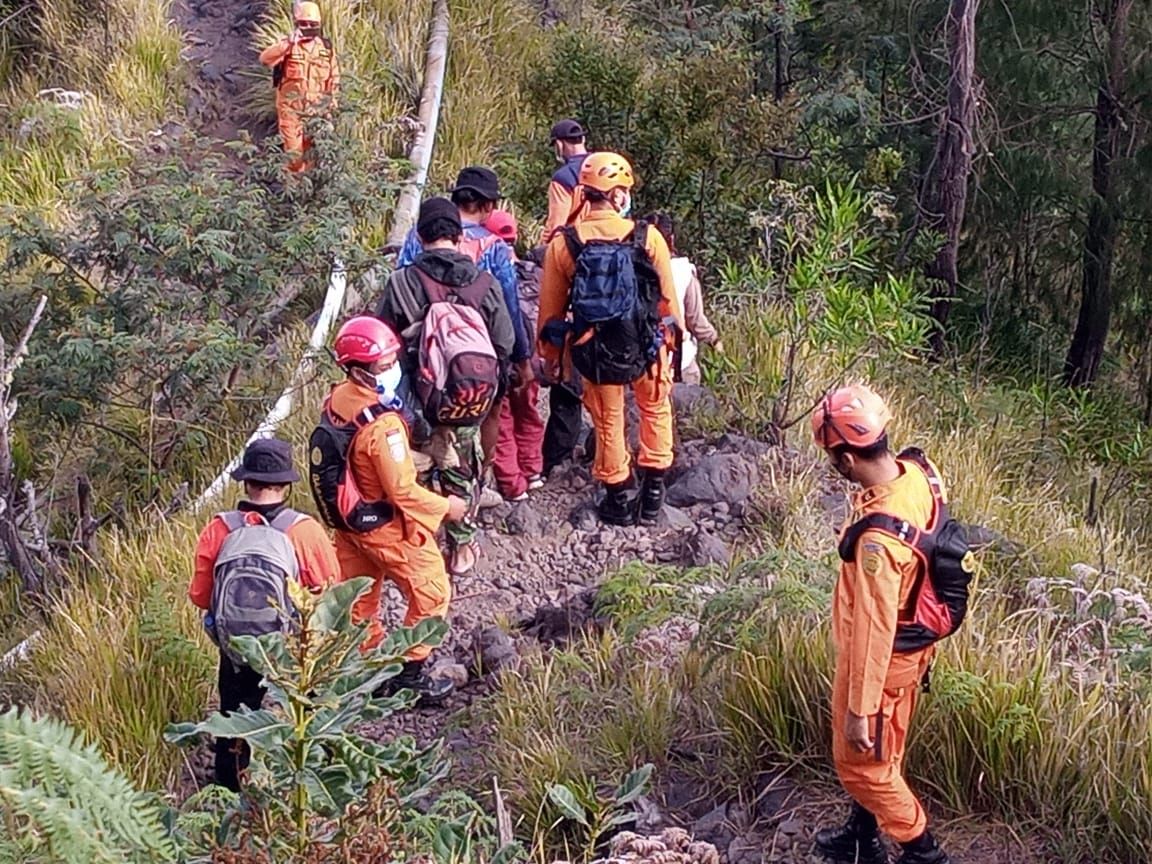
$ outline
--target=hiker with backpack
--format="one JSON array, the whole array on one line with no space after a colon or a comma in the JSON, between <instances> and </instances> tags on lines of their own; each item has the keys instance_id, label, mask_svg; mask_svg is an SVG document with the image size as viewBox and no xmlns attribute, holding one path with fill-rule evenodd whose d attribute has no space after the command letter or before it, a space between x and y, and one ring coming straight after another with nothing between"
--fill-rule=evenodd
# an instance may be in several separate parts
<instances>
[{"instance_id":1,"label":"hiker with backpack","mask_svg":"<svg viewBox=\"0 0 1152 864\"><path fill-rule=\"evenodd\" d=\"M287 169L294 174L304 171L311 165L305 154L312 148L312 140L305 132L305 119L319 107L332 107L341 82L339 65L330 40L323 35L321 13L317 3L304 0L294 7L295 30L263 50L259 57L261 64L272 68L278 124L285 151L291 158Z\"/></svg>"},{"instance_id":2,"label":"hiker with backpack","mask_svg":"<svg viewBox=\"0 0 1152 864\"><path fill-rule=\"evenodd\" d=\"M534 372L532 378L521 386L510 389L500 410L499 435L491 462L497 487L502 497L510 503L527 499L529 491L541 488L544 482L542 445L545 427L537 406L541 387ZM495 210L485 224L508 246L516 268L520 307L526 332L535 334L538 314L540 269L537 262L516 257L515 247L518 237L518 227L515 217L505 210Z\"/></svg>"},{"instance_id":3,"label":"hiker with backpack","mask_svg":"<svg viewBox=\"0 0 1152 864\"><path fill-rule=\"evenodd\" d=\"M464 231L456 204L444 198L430 198L420 206L416 230L423 248L410 264L391 273L376 308L376 315L401 335L405 345L401 366L417 394L417 407L431 428L431 438L423 448L433 459L441 488L469 502L469 518L449 524L450 572L458 576L471 570L476 562L474 515L483 491L483 454L479 426L496 408L507 383L509 357L515 352L515 332L500 286L490 273L481 271L469 256L457 250ZM529 368L526 354L522 368Z\"/></svg>"},{"instance_id":4,"label":"hiker with backpack","mask_svg":"<svg viewBox=\"0 0 1152 864\"><path fill-rule=\"evenodd\" d=\"M666 241L655 227L628 219L634 178L630 164L619 154L603 152L590 154L582 164L579 178L587 212L579 224L566 226L548 245L542 272L539 319L539 346L548 379L558 382L570 362L583 380L583 400L592 417L596 441L593 475L606 489L598 510L601 520L612 525L654 524L663 506L664 476L673 459L673 413L671 399L676 345L681 324ZM640 443L637 461L643 476L638 500L627 443L625 386L632 389L639 414Z\"/></svg>"},{"instance_id":5,"label":"hiker with backpack","mask_svg":"<svg viewBox=\"0 0 1152 864\"><path fill-rule=\"evenodd\" d=\"M563 119L554 124L550 132L550 140L556 159L562 164L552 176L548 189L548 208L541 243L548 243L562 227L572 222L581 212L583 200L580 190L579 173L584 160L588 155L585 130L579 122L573 119Z\"/></svg>"},{"instance_id":6,"label":"hiker with backpack","mask_svg":"<svg viewBox=\"0 0 1152 864\"><path fill-rule=\"evenodd\" d=\"M685 330L681 349L680 380L687 384L700 384L701 374L697 360L698 344L708 344L718 353L723 353L723 346L718 333L707 317L704 309L701 284L695 265L686 257L679 255L675 238L674 222L671 216L661 211L645 216L646 221L658 228L668 244L672 256L671 264L677 297L683 315Z\"/></svg>"},{"instance_id":7,"label":"hiker with backpack","mask_svg":"<svg viewBox=\"0 0 1152 864\"><path fill-rule=\"evenodd\" d=\"M833 760L843 787L854 800L847 824L816 833L816 850L828 860L840 864L887 864L889 858L878 833L882 830L902 846L898 864L947 864L949 859L928 830L925 810L902 776L905 744L921 684L926 684L936 642L956 631L964 617L974 563L962 527L949 516L946 492L937 468L918 450L910 449L896 455L890 450L887 429L892 416L884 400L866 386L852 384L825 396L810 419L815 442L827 453L832 468L861 489L853 496L850 522L841 534L839 552L842 563L833 598L832 627L836 656L832 701Z\"/></svg>"},{"instance_id":8,"label":"hiker with backpack","mask_svg":"<svg viewBox=\"0 0 1152 864\"><path fill-rule=\"evenodd\" d=\"M350 318L337 333L333 348L336 361L347 377L332 389L324 404L320 421L310 440L310 487L323 520L335 530L336 554L343 580L364 576L374 579L371 590L357 600L352 611L354 622L368 622L368 636L363 650L371 650L383 640L385 632L379 618L383 581L392 581L408 601L403 623L408 628L428 618L446 617L452 589L435 536L442 523L458 524L466 517L467 501L456 495L440 495L419 485L399 392L403 369L404 343L387 324L369 315ZM437 705L452 689L451 681L431 678L424 669L431 649L420 644L408 651L401 673L384 685L383 694L410 688L424 704Z\"/></svg>"},{"instance_id":9,"label":"hiker with backpack","mask_svg":"<svg viewBox=\"0 0 1152 864\"><path fill-rule=\"evenodd\" d=\"M232 477L244 484L244 496L235 509L216 514L199 535L195 553L194 574L188 591L192 604L205 611L204 627L220 650L218 681L221 713L226 715L242 706L258 711L265 695L261 674L246 664L230 646L230 639L239 636L259 636L286 628L292 609L287 580L297 580L305 587L316 591L339 578L339 567L331 541L322 526L312 518L289 508L286 503L292 483L301 480L293 465L290 444L276 439L259 439L248 445ZM214 743L215 783L236 792L251 757L248 745L241 739L217 738Z\"/></svg>"}]
</instances>

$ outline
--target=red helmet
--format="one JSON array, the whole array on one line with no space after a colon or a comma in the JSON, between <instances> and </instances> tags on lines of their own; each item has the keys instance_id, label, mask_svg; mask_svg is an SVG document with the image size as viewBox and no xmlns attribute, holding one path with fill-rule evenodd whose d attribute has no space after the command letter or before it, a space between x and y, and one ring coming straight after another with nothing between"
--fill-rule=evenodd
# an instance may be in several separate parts
<instances>
[{"instance_id":1,"label":"red helmet","mask_svg":"<svg viewBox=\"0 0 1152 864\"><path fill-rule=\"evenodd\" d=\"M518 236L518 227L515 217L506 210L498 209L492 211L484 222L484 226L490 231L507 242L515 243Z\"/></svg>"},{"instance_id":2,"label":"red helmet","mask_svg":"<svg viewBox=\"0 0 1152 864\"><path fill-rule=\"evenodd\" d=\"M866 448L878 442L884 435L892 416L884 400L866 385L850 385L839 389L827 395L812 413L811 422L814 441L825 450L845 445L861 448Z\"/></svg>"},{"instance_id":3,"label":"red helmet","mask_svg":"<svg viewBox=\"0 0 1152 864\"><path fill-rule=\"evenodd\" d=\"M381 360L395 359L403 348L399 338L389 326L377 318L370 316L356 316L344 323L337 334L334 344L334 349L337 363L342 366L352 363L371 365Z\"/></svg>"}]
</instances>

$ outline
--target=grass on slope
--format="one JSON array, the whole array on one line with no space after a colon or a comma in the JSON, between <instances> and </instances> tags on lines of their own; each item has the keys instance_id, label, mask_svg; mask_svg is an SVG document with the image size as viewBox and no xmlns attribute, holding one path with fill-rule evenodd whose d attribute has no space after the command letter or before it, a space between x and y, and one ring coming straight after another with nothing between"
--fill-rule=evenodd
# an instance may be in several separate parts
<instances>
[{"instance_id":1,"label":"grass on slope","mask_svg":"<svg viewBox=\"0 0 1152 864\"><path fill-rule=\"evenodd\" d=\"M86 7L71 0L58 0L37 6L36 42L30 59L22 71L0 77L0 101L7 119L0 127L0 202L31 206L62 215L67 183L88 166L103 160L121 158L145 141L147 132L178 112L182 104L180 38L171 19L171 4L162 0L108 0L101 13L102 27ZM55 88L81 94L76 107L63 107L49 92L38 98L38 92ZM17 47L0 46L14 60Z\"/></svg>"}]
</instances>

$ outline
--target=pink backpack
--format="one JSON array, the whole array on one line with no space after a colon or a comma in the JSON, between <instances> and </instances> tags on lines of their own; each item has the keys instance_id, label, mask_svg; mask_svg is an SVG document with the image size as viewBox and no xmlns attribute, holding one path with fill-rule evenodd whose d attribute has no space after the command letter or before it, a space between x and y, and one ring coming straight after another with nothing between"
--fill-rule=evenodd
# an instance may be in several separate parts
<instances>
[{"instance_id":1,"label":"pink backpack","mask_svg":"<svg viewBox=\"0 0 1152 864\"><path fill-rule=\"evenodd\" d=\"M425 418L431 425L474 426L479 424L491 410L499 385L499 362L486 325L479 311L483 298L490 288L493 277L483 272L472 284L457 287L443 285L418 268L413 268L424 286L430 301L423 323L418 352L419 369L416 378L416 390L422 404Z\"/></svg>"}]
</instances>

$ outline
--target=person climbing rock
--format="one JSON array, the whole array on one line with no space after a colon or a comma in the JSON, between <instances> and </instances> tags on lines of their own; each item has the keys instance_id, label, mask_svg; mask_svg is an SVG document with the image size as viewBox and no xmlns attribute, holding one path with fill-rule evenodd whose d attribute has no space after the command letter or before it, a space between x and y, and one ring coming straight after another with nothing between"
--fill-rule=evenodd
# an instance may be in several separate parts
<instances>
[{"instance_id":1,"label":"person climbing rock","mask_svg":"<svg viewBox=\"0 0 1152 864\"><path fill-rule=\"evenodd\" d=\"M904 748L919 690L933 655L932 646L908 651L895 651L898 625L918 603L914 593L924 579L921 560L911 546L885 531L868 528L856 537L854 549L841 550L844 558L833 597L832 626L836 655L832 700L833 760L842 785L854 801L847 824L817 832L816 851L832 862L875 864L889 861L878 831L884 831L903 847L897 864L947 864L948 858L927 829L925 810L903 777ZM914 461L893 455L886 431L892 416L883 399L866 386L852 385L826 395L811 416L813 436L839 474L859 486L845 533L869 514L885 513L923 532L935 517L937 501L932 484L938 485L941 502L945 494L937 472L926 460L927 471Z\"/></svg>"},{"instance_id":2,"label":"person climbing rock","mask_svg":"<svg viewBox=\"0 0 1152 864\"><path fill-rule=\"evenodd\" d=\"M511 388L504 401L500 416L499 435L492 460L496 484L503 498L510 501L520 501L528 498L528 491L543 486L543 457L542 448L545 426L537 408L540 386L534 371L530 380L521 386ZM514 249L518 238L518 227L515 217L507 211L495 210L489 217L486 224L508 247L516 268L520 307L526 332L535 334L539 302L539 265L531 260L519 260Z\"/></svg>"},{"instance_id":3,"label":"person climbing rock","mask_svg":"<svg viewBox=\"0 0 1152 864\"><path fill-rule=\"evenodd\" d=\"M529 363L533 347L524 328L519 305L516 270L508 247L485 225L501 198L498 176L491 169L481 166L470 166L461 170L451 193L451 199L458 209L462 230L458 251L467 256L483 271L489 273L499 282L504 302L514 329L514 345L510 359L516 367L515 379L525 384L533 378ZM494 410L481 426L481 442L487 466L491 464L499 434L501 410ZM409 266L423 249L417 232L414 228L408 235L397 261L397 267ZM481 507L500 505L502 498L487 487L482 491ZM506 395L503 384L495 405L501 409Z\"/></svg>"},{"instance_id":4,"label":"person climbing rock","mask_svg":"<svg viewBox=\"0 0 1152 864\"><path fill-rule=\"evenodd\" d=\"M549 380L559 380L569 360L583 379L583 400L592 417L596 440L593 477L605 485L605 495L598 508L602 520L616 526L636 523L635 485L625 429L625 386L631 386L639 414L640 444L637 461L643 474L638 517L646 525L657 519L664 499L664 474L673 461L672 357L682 320L672 277L668 246L657 228L628 220L634 177L630 163L616 153L592 153L583 161L579 179L588 212L577 225L565 227L548 245L543 265L539 318L540 349Z\"/></svg>"},{"instance_id":5,"label":"person climbing rock","mask_svg":"<svg viewBox=\"0 0 1152 864\"><path fill-rule=\"evenodd\" d=\"M286 503L293 483L301 479L293 465L290 444L276 439L259 439L248 445L232 478L244 484L244 496L235 509L216 514L199 535L189 596L192 604L205 611L204 629L220 648L218 679L221 713L226 715L244 706L258 711L265 695L261 674L249 666L229 646L229 639L243 635L259 636L281 628L286 622L285 612L291 607L286 580L296 579L305 587L316 591L339 578L339 565L329 537L322 526L312 518L289 508ZM240 778L250 762L250 749L242 739L217 738L214 743L214 783L239 793ZM251 595L262 598L258 607L244 602ZM266 597L275 597L280 610L267 603Z\"/></svg>"},{"instance_id":6,"label":"person climbing rock","mask_svg":"<svg viewBox=\"0 0 1152 864\"><path fill-rule=\"evenodd\" d=\"M554 124L550 132L550 139L557 161L563 164L552 176L548 190L548 209L541 242L548 243L563 226L578 219L582 211L583 198L579 188L579 171L588 153L586 146L586 132L578 121L571 119L563 119Z\"/></svg>"},{"instance_id":7,"label":"person climbing rock","mask_svg":"<svg viewBox=\"0 0 1152 864\"><path fill-rule=\"evenodd\" d=\"M335 547L342 580L365 576L373 578L371 590L355 601L352 620L369 624L364 650L372 650L386 635L379 617L383 582L392 581L408 601L403 623L408 628L426 619L447 616L451 594L450 583L435 536L441 523L458 524L466 517L467 502L456 495L441 496L419 485L398 391L402 374L403 342L386 324L368 315L350 318L339 330L333 346L336 361L347 377L329 393L310 443L310 483L316 504L325 521L335 529ZM431 678L424 668L431 649L421 644L409 650L401 673L384 687L387 693L410 687L424 704L437 704L453 689L450 681Z\"/></svg>"},{"instance_id":8,"label":"person climbing rock","mask_svg":"<svg viewBox=\"0 0 1152 864\"><path fill-rule=\"evenodd\" d=\"M305 125L311 117L333 107L340 84L339 64L330 40L323 35L320 8L315 2L304 0L296 5L294 12L295 31L262 50L259 60L262 64L272 68L279 128L285 152L291 157L287 169L295 174L304 171L312 164L306 155L312 146L312 138L306 134Z\"/></svg>"},{"instance_id":9,"label":"person climbing rock","mask_svg":"<svg viewBox=\"0 0 1152 864\"><path fill-rule=\"evenodd\" d=\"M376 316L400 333L407 348L402 359L405 375L413 381L419 395L418 406L431 429L431 439L421 448L433 459L441 488L469 501L469 518L448 525L451 556L449 568L455 576L468 572L476 565L476 528L472 518L483 489L480 425L496 407L507 376L508 359L515 351L515 331L499 285L491 274L478 268L471 257L457 250L464 231L457 205L445 198L430 198L421 204L416 228L423 249L409 264L392 272L376 308ZM526 354L521 368L529 368ZM427 356L429 347L437 349Z\"/></svg>"},{"instance_id":10,"label":"person climbing rock","mask_svg":"<svg viewBox=\"0 0 1152 864\"><path fill-rule=\"evenodd\" d=\"M717 353L723 353L723 346L718 333L707 317L704 309L701 284L694 264L688 258L678 254L672 217L666 213L658 212L647 216L644 220L658 228L668 244L672 256L671 263L677 298L683 313L685 329L681 349L681 380L688 384L700 384L701 374L697 361L698 343L709 344Z\"/></svg>"}]
</instances>

